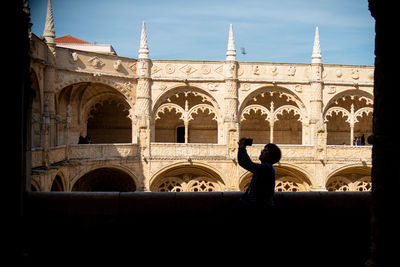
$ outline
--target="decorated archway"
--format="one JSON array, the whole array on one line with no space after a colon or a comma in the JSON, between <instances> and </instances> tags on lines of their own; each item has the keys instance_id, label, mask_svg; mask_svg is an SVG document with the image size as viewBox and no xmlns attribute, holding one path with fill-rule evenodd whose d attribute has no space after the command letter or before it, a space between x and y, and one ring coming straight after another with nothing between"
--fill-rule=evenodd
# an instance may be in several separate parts
<instances>
[{"instance_id":1,"label":"decorated archway","mask_svg":"<svg viewBox=\"0 0 400 267\"><path fill-rule=\"evenodd\" d=\"M326 189L329 191L371 191L372 187L371 176L371 168L367 166L349 165L350 166L345 166L334 172L329 175L326 184Z\"/></svg>"},{"instance_id":2,"label":"decorated archway","mask_svg":"<svg viewBox=\"0 0 400 267\"><path fill-rule=\"evenodd\" d=\"M239 110L240 118L240 136L252 137L256 144L274 143L283 144L302 144L302 124L305 117L305 107L298 97L288 90L284 88L270 87L266 87L258 90L250 94L243 102Z\"/></svg>"},{"instance_id":3,"label":"decorated archway","mask_svg":"<svg viewBox=\"0 0 400 267\"><path fill-rule=\"evenodd\" d=\"M312 184L308 174L302 170L295 166L289 165L282 165L282 164L278 166L274 166L276 171L275 187L275 191L288 191L295 192L306 191L310 191ZM252 176L252 173L248 172L240 178L239 189L242 191L244 191L249 187Z\"/></svg>"},{"instance_id":4,"label":"decorated archway","mask_svg":"<svg viewBox=\"0 0 400 267\"><path fill-rule=\"evenodd\" d=\"M219 107L214 99L207 93L200 89L192 87L185 87L171 90L161 97L158 100L154 107L152 122L153 133L152 140L156 142L187 143L218 143L219 139L219 133L221 125L221 116Z\"/></svg>"},{"instance_id":5,"label":"decorated archway","mask_svg":"<svg viewBox=\"0 0 400 267\"><path fill-rule=\"evenodd\" d=\"M219 174L207 166L201 165L190 165L181 163L183 164L177 164L160 172L153 177L150 182L150 190L160 192L201 192L222 191L225 189L225 185Z\"/></svg>"},{"instance_id":6,"label":"decorated archway","mask_svg":"<svg viewBox=\"0 0 400 267\"><path fill-rule=\"evenodd\" d=\"M83 137L86 143L130 143L132 139L132 103L121 93L116 89L104 84L87 82L70 85L60 90L56 96L56 105L60 123L65 127L59 127L58 132L58 143L62 144L66 143L66 127L68 127L70 143L82 143ZM67 120L67 116L70 116L68 125L66 125Z\"/></svg>"},{"instance_id":7,"label":"decorated archway","mask_svg":"<svg viewBox=\"0 0 400 267\"><path fill-rule=\"evenodd\" d=\"M324 119L327 129L327 145L368 145L368 136L372 134L372 124L373 102L372 97L365 93L357 91L357 92L350 90L336 96L328 103L324 113Z\"/></svg>"},{"instance_id":8,"label":"decorated archway","mask_svg":"<svg viewBox=\"0 0 400 267\"><path fill-rule=\"evenodd\" d=\"M132 192L137 190L137 186L132 176L128 173L120 168L114 167L103 167L90 170L74 181L71 191L107 191L128 192Z\"/></svg>"}]
</instances>

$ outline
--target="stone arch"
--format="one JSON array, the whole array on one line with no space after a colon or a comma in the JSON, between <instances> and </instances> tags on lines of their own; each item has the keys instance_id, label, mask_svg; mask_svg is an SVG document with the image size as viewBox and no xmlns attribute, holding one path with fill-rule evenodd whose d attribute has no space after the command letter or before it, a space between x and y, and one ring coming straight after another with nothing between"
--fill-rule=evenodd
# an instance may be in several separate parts
<instances>
[{"instance_id":1,"label":"stone arch","mask_svg":"<svg viewBox=\"0 0 400 267\"><path fill-rule=\"evenodd\" d=\"M53 184L52 182L50 191L65 191L65 186L64 188L63 180L60 175L56 174L56 175L53 180Z\"/></svg>"},{"instance_id":2,"label":"stone arch","mask_svg":"<svg viewBox=\"0 0 400 267\"><path fill-rule=\"evenodd\" d=\"M124 129L126 137L124 142L130 142L132 137L132 104L119 90L106 84L100 83L87 82L85 83L80 83L72 84L58 91L56 98L56 108L61 120L66 118L66 114L69 106L71 111L70 136L71 143L78 143L79 137L87 135L88 120L92 111L99 105L101 106L108 101L114 102L116 106L108 110L115 115L118 115L119 120L109 119L114 124L118 124L113 127L104 124L108 121L105 121L97 125L106 132L110 129L117 131ZM63 144L63 127L60 127L59 132L59 143ZM118 137L120 135L103 133L105 134L102 135ZM109 142L113 143L111 139Z\"/></svg>"},{"instance_id":3,"label":"stone arch","mask_svg":"<svg viewBox=\"0 0 400 267\"><path fill-rule=\"evenodd\" d=\"M97 100L93 106L92 104L88 110L87 108L86 119L87 135L91 136L92 143L131 143L132 139L132 122L130 118L130 111L125 104L117 98L113 97L103 98Z\"/></svg>"},{"instance_id":4,"label":"stone arch","mask_svg":"<svg viewBox=\"0 0 400 267\"><path fill-rule=\"evenodd\" d=\"M239 178L239 186L238 186L240 191L246 191L250 184L251 179L253 174L251 172L245 171Z\"/></svg>"},{"instance_id":5,"label":"stone arch","mask_svg":"<svg viewBox=\"0 0 400 267\"><path fill-rule=\"evenodd\" d=\"M152 140L156 142L177 142L176 137L176 129L183 124L185 128L185 143L219 143L219 133L221 129L222 116L219 104L211 95L202 89L195 87L187 87L175 87L157 98L153 106L153 112L151 120L152 136Z\"/></svg>"},{"instance_id":6,"label":"stone arch","mask_svg":"<svg viewBox=\"0 0 400 267\"><path fill-rule=\"evenodd\" d=\"M155 173L150 180L149 185L150 191L175 192L187 192L224 191L225 184L220 173L210 166L199 163L187 164L187 162L180 162L164 168Z\"/></svg>"},{"instance_id":7,"label":"stone arch","mask_svg":"<svg viewBox=\"0 0 400 267\"><path fill-rule=\"evenodd\" d=\"M136 191L139 186L139 182L135 175L128 169L122 166L118 165L106 165L102 166L95 166L84 171L71 180L71 191L112 191L127 192Z\"/></svg>"},{"instance_id":8,"label":"stone arch","mask_svg":"<svg viewBox=\"0 0 400 267\"><path fill-rule=\"evenodd\" d=\"M349 97L353 96L353 97L357 96L361 98L361 100L364 100L367 105L371 104L372 106L374 97L370 93L360 90L353 89L350 89L346 90L334 95L324 106L323 114L325 114L330 107L332 107L335 102L344 97Z\"/></svg>"},{"instance_id":9,"label":"stone arch","mask_svg":"<svg viewBox=\"0 0 400 267\"><path fill-rule=\"evenodd\" d=\"M177 94L184 93L189 93L193 92L198 94L203 98L202 101L207 101L211 103L214 108L218 111L218 115L219 119L222 116L221 111L221 106L215 98L205 90L199 87L191 86L178 86L170 89L159 96L155 100L152 107L152 110L155 111L166 101L170 98ZM154 118L155 114L153 114Z\"/></svg>"},{"instance_id":10,"label":"stone arch","mask_svg":"<svg viewBox=\"0 0 400 267\"><path fill-rule=\"evenodd\" d=\"M368 191L372 189L371 174L371 167L360 164L350 164L337 169L332 172L327 176L326 183L326 189L330 191Z\"/></svg>"},{"instance_id":11,"label":"stone arch","mask_svg":"<svg viewBox=\"0 0 400 267\"><path fill-rule=\"evenodd\" d=\"M128 103L130 103L132 109L135 102L135 89L136 81L132 81L127 79L112 78L104 76L105 77L99 76L94 76L90 74L85 75L83 74L79 75L73 74L68 74L60 71L57 75L62 77L62 82L56 84L55 89L56 94L59 94L60 91L67 87L71 86L75 84L84 83L93 83L102 84L110 87L115 89L123 95Z\"/></svg>"},{"instance_id":12,"label":"stone arch","mask_svg":"<svg viewBox=\"0 0 400 267\"><path fill-rule=\"evenodd\" d=\"M31 191L41 191L40 182L39 182L35 179L33 178L36 176L32 176L31 179Z\"/></svg>"},{"instance_id":13,"label":"stone arch","mask_svg":"<svg viewBox=\"0 0 400 267\"><path fill-rule=\"evenodd\" d=\"M290 164L284 164L280 163L275 166L276 174L275 191L310 191L312 184L311 176L304 170L297 166ZM245 191L249 185L252 177L252 172L245 172L239 179L239 190Z\"/></svg>"},{"instance_id":14,"label":"stone arch","mask_svg":"<svg viewBox=\"0 0 400 267\"><path fill-rule=\"evenodd\" d=\"M307 114L306 107L298 96L289 89L281 87L262 87L246 95L239 108L240 128L240 136L252 136L255 143L267 143L271 142L276 143L287 144L291 143L296 144L302 144L303 140L303 124L307 119Z\"/></svg>"},{"instance_id":15,"label":"stone arch","mask_svg":"<svg viewBox=\"0 0 400 267\"><path fill-rule=\"evenodd\" d=\"M65 180L64 176L62 172L58 172L54 177L52 182L50 191L67 191Z\"/></svg>"},{"instance_id":16,"label":"stone arch","mask_svg":"<svg viewBox=\"0 0 400 267\"><path fill-rule=\"evenodd\" d=\"M276 172L276 191L310 191L313 184L312 183L311 175L304 170L297 166L290 164L283 164L281 163L275 166Z\"/></svg>"},{"instance_id":17,"label":"stone arch","mask_svg":"<svg viewBox=\"0 0 400 267\"><path fill-rule=\"evenodd\" d=\"M329 100L323 111L323 116L327 131L327 141L328 145L353 145L354 137L359 137L364 135L364 140L367 140L367 137L372 134L372 123L373 101L373 96L364 91L358 90L347 90L336 95Z\"/></svg>"},{"instance_id":18,"label":"stone arch","mask_svg":"<svg viewBox=\"0 0 400 267\"><path fill-rule=\"evenodd\" d=\"M258 96L258 95L275 93L280 94L279 97L282 98L286 96L288 102L292 101L297 105L295 105L301 112L303 118L307 117L307 112L306 107L303 100L294 92L291 90L287 88L279 86L263 86L250 92L245 96L239 105L239 109L238 110L240 115L243 111L243 110L251 100Z\"/></svg>"}]
</instances>

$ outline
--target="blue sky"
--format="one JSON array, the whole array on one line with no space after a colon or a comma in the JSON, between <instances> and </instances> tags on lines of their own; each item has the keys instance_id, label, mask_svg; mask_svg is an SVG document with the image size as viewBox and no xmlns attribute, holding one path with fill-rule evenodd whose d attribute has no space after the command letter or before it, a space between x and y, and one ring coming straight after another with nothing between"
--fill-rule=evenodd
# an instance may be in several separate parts
<instances>
[{"instance_id":1,"label":"blue sky","mask_svg":"<svg viewBox=\"0 0 400 267\"><path fill-rule=\"evenodd\" d=\"M140 40L141 22L146 22L150 59L195 60L224 60L227 46L229 24L233 24L238 61L269 62L310 63L315 27L319 27L322 58L324 64L374 65L374 20L369 13L367 0L232 0L204 0L200 1L180 0L52 0L56 37L70 35L89 42L111 44L119 56L136 58ZM32 32L40 37L43 32L46 13L47 0L30 0L29 4L31 9ZM246 55L240 54L240 47L245 47Z\"/></svg>"}]
</instances>

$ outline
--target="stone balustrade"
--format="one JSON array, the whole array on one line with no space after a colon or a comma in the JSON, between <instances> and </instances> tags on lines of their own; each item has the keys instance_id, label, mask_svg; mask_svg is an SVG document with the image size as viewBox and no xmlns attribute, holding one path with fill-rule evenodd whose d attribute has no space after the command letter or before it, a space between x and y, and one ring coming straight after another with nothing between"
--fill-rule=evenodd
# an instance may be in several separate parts
<instances>
[{"instance_id":1,"label":"stone balustrade","mask_svg":"<svg viewBox=\"0 0 400 267\"><path fill-rule=\"evenodd\" d=\"M212 158L217 159L229 159L228 146L213 144L187 144L165 143L151 143L151 158L162 159L208 159ZM79 145L71 145L70 156L71 160L113 159L130 158L139 156L138 144L81 144ZM371 160L372 146L331 146L327 145L324 160L339 160L362 161L369 163ZM279 145L282 151L282 160L320 160L316 155L316 150L314 146L306 145ZM50 165L66 160L66 151L65 146L60 146L49 149ZM34 149L32 152L32 168L41 166L43 162L43 149ZM263 145L256 144L248 148L248 153L252 158L257 159Z\"/></svg>"}]
</instances>

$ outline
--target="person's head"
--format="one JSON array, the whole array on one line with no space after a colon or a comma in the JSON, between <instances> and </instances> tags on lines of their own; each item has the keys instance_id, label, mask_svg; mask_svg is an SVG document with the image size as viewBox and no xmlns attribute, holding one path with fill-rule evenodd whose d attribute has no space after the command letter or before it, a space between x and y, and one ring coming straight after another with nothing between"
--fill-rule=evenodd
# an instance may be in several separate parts
<instances>
[{"instance_id":1,"label":"person's head","mask_svg":"<svg viewBox=\"0 0 400 267\"><path fill-rule=\"evenodd\" d=\"M261 152L259 159L262 163L267 162L273 164L278 163L281 158L281 151L277 145L270 143L266 145L265 145L264 149Z\"/></svg>"}]
</instances>

